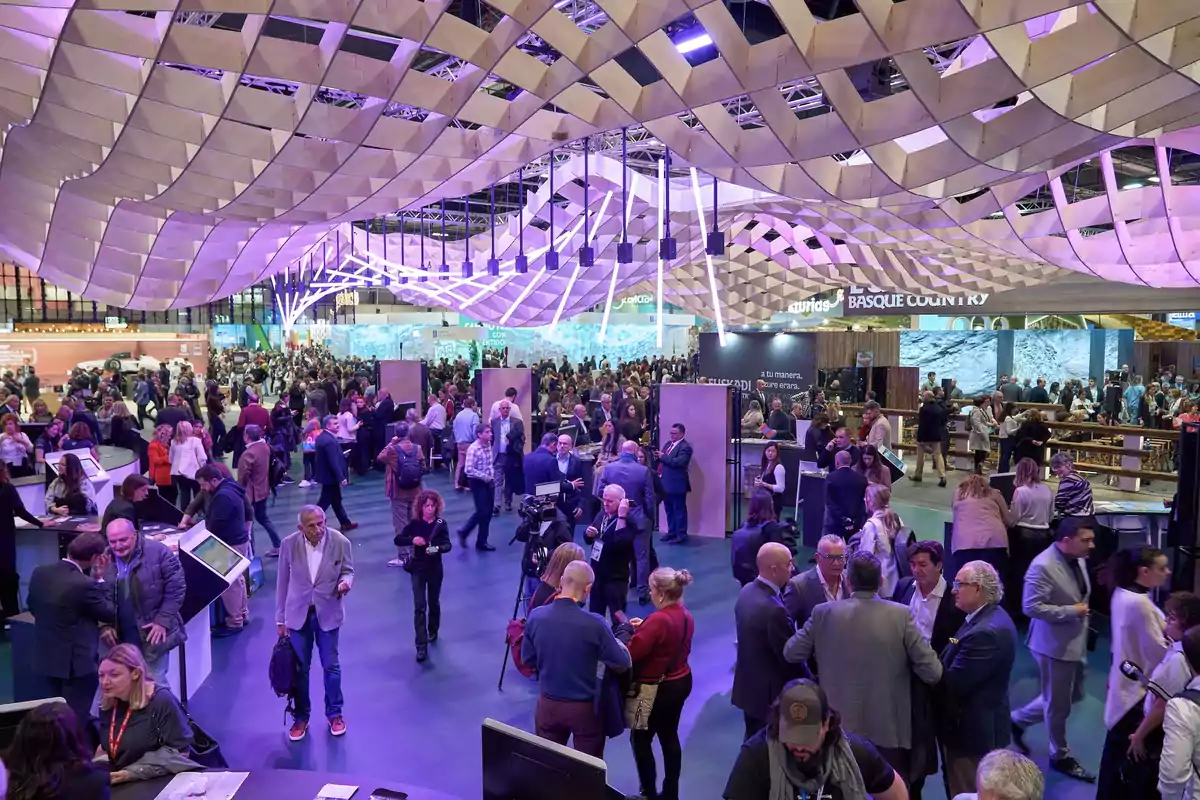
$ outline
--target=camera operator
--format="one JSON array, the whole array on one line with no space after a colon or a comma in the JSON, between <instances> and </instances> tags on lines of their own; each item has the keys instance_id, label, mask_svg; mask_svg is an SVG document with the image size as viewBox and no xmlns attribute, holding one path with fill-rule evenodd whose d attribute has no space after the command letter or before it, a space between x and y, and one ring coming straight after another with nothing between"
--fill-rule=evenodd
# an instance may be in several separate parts
<instances>
[{"instance_id":1,"label":"camera operator","mask_svg":"<svg viewBox=\"0 0 1200 800\"><path fill-rule=\"evenodd\" d=\"M646 526L646 521L640 510L631 506L623 488L617 484L610 484L603 489L603 508L585 532L585 537L591 544L590 562L595 574L596 585L591 594L590 611L602 615L607 609L616 623L618 612L625 613L634 539Z\"/></svg>"},{"instance_id":2,"label":"camera operator","mask_svg":"<svg viewBox=\"0 0 1200 800\"><path fill-rule=\"evenodd\" d=\"M560 544L573 541L573 529L571 523L557 507L553 496L539 497L530 495L525 498L518 510L521 520L514 534L513 540L521 542L525 545L522 557L523 596L530 599L536 591L551 555Z\"/></svg>"}]
</instances>

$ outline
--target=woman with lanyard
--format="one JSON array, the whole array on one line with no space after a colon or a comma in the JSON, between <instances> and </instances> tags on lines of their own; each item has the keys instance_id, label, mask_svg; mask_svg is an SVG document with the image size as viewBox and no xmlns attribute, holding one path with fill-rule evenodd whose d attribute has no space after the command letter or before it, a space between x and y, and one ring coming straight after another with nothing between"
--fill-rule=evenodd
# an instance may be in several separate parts
<instances>
[{"instance_id":1,"label":"woman with lanyard","mask_svg":"<svg viewBox=\"0 0 1200 800\"><path fill-rule=\"evenodd\" d=\"M839 713L830 708L825 693L818 685L806 678L787 683L769 713L769 725L743 743L722 796L726 800L792 800L802 797L812 800L906 800L908 794L902 779L871 743L841 729Z\"/></svg>"},{"instance_id":2,"label":"woman with lanyard","mask_svg":"<svg viewBox=\"0 0 1200 800\"><path fill-rule=\"evenodd\" d=\"M754 487L762 487L771 492L772 502L776 521L780 519L783 506L786 483L785 469L781 462L779 446L775 443L770 443L764 449L762 458L761 475L755 479Z\"/></svg>"},{"instance_id":3,"label":"woman with lanyard","mask_svg":"<svg viewBox=\"0 0 1200 800\"><path fill-rule=\"evenodd\" d=\"M193 736L187 717L179 702L167 689L158 687L148 678L146 662L137 646L127 643L114 646L99 664L101 747L111 766L111 783L115 785L126 782L149 779L203 768L188 758Z\"/></svg>"}]
</instances>

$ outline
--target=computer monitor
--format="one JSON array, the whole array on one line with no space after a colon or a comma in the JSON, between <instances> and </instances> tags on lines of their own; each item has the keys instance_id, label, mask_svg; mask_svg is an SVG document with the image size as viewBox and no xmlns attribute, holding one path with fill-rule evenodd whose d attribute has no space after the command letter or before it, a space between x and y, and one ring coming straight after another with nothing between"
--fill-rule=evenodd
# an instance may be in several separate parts
<instances>
[{"instance_id":1,"label":"computer monitor","mask_svg":"<svg viewBox=\"0 0 1200 800\"><path fill-rule=\"evenodd\" d=\"M207 536L200 543L190 550L192 555L223 577L229 577L243 558L241 554L215 536Z\"/></svg>"},{"instance_id":2,"label":"computer monitor","mask_svg":"<svg viewBox=\"0 0 1200 800\"><path fill-rule=\"evenodd\" d=\"M625 796L608 787L606 781L607 768L604 761L557 744L527 732L491 719L485 719L482 726L483 800L609 800Z\"/></svg>"},{"instance_id":3,"label":"computer monitor","mask_svg":"<svg viewBox=\"0 0 1200 800\"><path fill-rule=\"evenodd\" d=\"M546 482L535 484L535 496L540 497L559 494L561 491L561 482L558 481Z\"/></svg>"},{"instance_id":4,"label":"computer monitor","mask_svg":"<svg viewBox=\"0 0 1200 800\"><path fill-rule=\"evenodd\" d=\"M1004 473L994 473L988 476L988 483L990 487L999 491L1004 498L1006 503L1012 504L1013 496L1015 489L1015 472L1008 472Z\"/></svg>"},{"instance_id":5,"label":"computer monitor","mask_svg":"<svg viewBox=\"0 0 1200 800\"><path fill-rule=\"evenodd\" d=\"M78 458L87 477L93 480L109 477L92 455L90 450L84 449L76 450L58 451L45 454L45 462L56 477L59 473L58 465L64 455L70 453Z\"/></svg>"},{"instance_id":6,"label":"computer monitor","mask_svg":"<svg viewBox=\"0 0 1200 800\"><path fill-rule=\"evenodd\" d=\"M35 700L0 705L0 752L6 752L10 747L14 739L17 728L28 712L43 704L58 702L65 703L65 698L52 697Z\"/></svg>"}]
</instances>

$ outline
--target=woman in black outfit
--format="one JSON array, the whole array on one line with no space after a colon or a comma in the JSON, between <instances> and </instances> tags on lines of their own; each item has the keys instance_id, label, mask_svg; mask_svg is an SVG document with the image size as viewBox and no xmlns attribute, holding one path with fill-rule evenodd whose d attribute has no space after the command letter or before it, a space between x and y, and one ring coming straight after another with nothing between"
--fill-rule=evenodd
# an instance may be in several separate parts
<instances>
[{"instance_id":1,"label":"woman in black outfit","mask_svg":"<svg viewBox=\"0 0 1200 800\"><path fill-rule=\"evenodd\" d=\"M786 481L785 469L781 463L779 445L772 443L767 445L764 449L761 461L761 475L756 481L756 486L764 488L771 492L772 503L776 520L781 519L784 501L784 492Z\"/></svg>"},{"instance_id":2,"label":"woman in black outfit","mask_svg":"<svg viewBox=\"0 0 1200 800\"><path fill-rule=\"evenodd\" d=\"M193 736L187 717L179 702L168 689L157 687L148 677L146 664L139 649L132 644L118 644L106 655L99 665L101 746L110 763L112 784L151 779L202 768L188 758Z\"/></svg>"},{"instance_id":3,"label":"woman in black outfit","mask_svg":"<svg viewBox=\"0 0 1200 800\"><path fill-rule=\"evenodd\" d=\"M834 432L831 428L829 417L822 413L815 416L805 436L805 450L813 454L822 452L826 446L834 437Z\"/></svg>"},{"instance_id":4,"label":"woman in black outfit","mask_svg":"<svg viewBox=\"0 0 1200 800\"><path fill-rule=\"evenodd\" d=\"M4 619L20 613L18 597L19 591L19 577L16 570L16 535L15 518L19 517L32 525L41 528L43 523L26 509L15 486L12 485L6 463L0 462L0 614Z\"/></svg>"},{"instance_id":5,"label":"woman in black outfit","mask_svg":"<svg viewBox=\"0 0 1200 800\"><path fill-rule=\"evenodd\" d=\"M618 425L618 433L626 440L640 442L643 431L643 427L638 419L636 406L632 404L625 406L626 412Z\"/></svg>"},{"instance_id":6,"label":"woman in black outfit","mask_svg":"<svg viewBox=\"0 0 1200 800\"><path fill-rule=\"evenodd\" d=\"M225 403L216 381L206 381L205 404L209 420L209 427L213 443L214 456L218 458L224 454L224 441L227 431L223 418L225 410Z\"/></svg>"},{"instance_id":7,"label":"woman in black outfit","mask_svg":"<svg viewBox=\"0 0 1200 800\"><path fill-rule=\"evenodd\" d=\"M1019 463L1024 458L1030 458L1039 466L1043 465L1045 458L1045 444L1051 437L1051 431L1042 420L1041 413L1036 409L1031 409L1026 412L1025 418L1013 436L1015 443L1013 447L1012 459L1014 463Z\"/></svg>"},{"instance_id":8,"label":"woman in black outfit","mask_svg":"<svg viewBox=\"0 0 1200 800\"><path fill-rule=\"evenodd\" d=\"M634 682L658 684L646 729L631 731L631 739L642 795L659 800L678 800L682 755L678 729L683 706L692 690L692 676L688 662L694 630L694 621L682 602L683 589L693 581L689 571L663 567L652 572L649 579L651 599L657 610L644 620L630 619L636 631L628 646L633 663L632 669ZM658 789L652 742L657 735L664 760L664 776L661 793Z\"/></svg>"},{"instance_id":9,"label":"woman in black outfit","mask_svg":"<svg viewBox=\"0 0 1200 800\"><path fill-rule=\"evenodd\" d=\"M20 722L6 756L6 763L9 773L7 800L108 800L110 796L109 773L105 765L93 762L75 714L64 702L54 702L40 705L29 711Z\"/></svg>"},{"instance_id":10,"label":"woman in black outfit","mask_svg":"<svg viewBox=\"0 0 1200 800\"><path fill-rule=\"evenodd\" d=\"M414 623L416 634L416 657L418 662L424 662L428 656L428 643L437 640L440 623L440 594L443 578L442 554L450 551L452 546L446 522L440 517L445 504L440 494L432 490L424 490L418 496L415 505L416 515L401 532L395 535L394 543L397 547L412 548L412 556L406 569L411 573L414 603Z\"/></svg>"}]
</instances>

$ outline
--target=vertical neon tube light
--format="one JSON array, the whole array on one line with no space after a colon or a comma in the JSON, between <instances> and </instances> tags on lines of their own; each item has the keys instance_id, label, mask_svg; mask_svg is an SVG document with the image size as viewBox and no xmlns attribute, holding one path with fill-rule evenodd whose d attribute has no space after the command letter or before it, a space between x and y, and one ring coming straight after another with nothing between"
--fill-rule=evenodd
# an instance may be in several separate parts
<instances>
[{"instance_id":1,"label":"vertical neon tube light","mask_svg":"<svg viewBox=\"0 0 1200 800\"><path fill-rule=\"evenodd\" d=\"M693 165L690 172L696 206L698 226L701 236L701 242L705 252L705 259L709 284L717 326L717 330L720 346L725 346L725 331L712 256L708 251L708 242L709 236L704 224L700 187L697 170ZM714 213L715 215L716 190L714 189ZM714 175L714 187L716 183L716 179ZM714 221L714 231L716 226Z\"/></svg>"},{"instance_id":2,"label":"vertical neon tube light","mask_svg":"<svg viewBox=\"0 0 1200 800\"><path fill-rule=\"evenodd\" d=\"M660 246L657 260L656 311L656 345L660 351L663 346L663 260ZM658 237L660 241L665 237L664 228L667 191L666 190L666 160L660 159L658 163L658 204L659 208L658 221Z\"/></svg>"}]
</instances>

